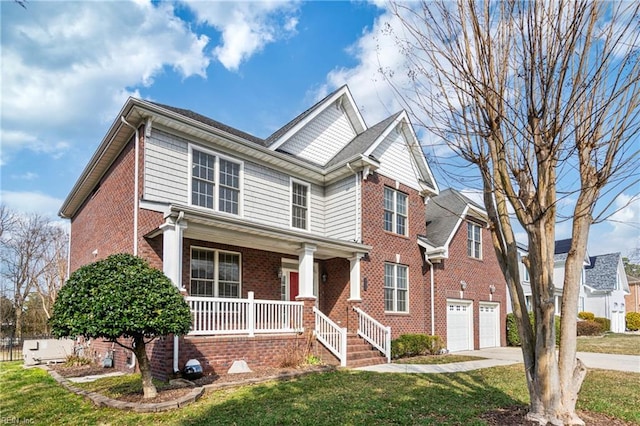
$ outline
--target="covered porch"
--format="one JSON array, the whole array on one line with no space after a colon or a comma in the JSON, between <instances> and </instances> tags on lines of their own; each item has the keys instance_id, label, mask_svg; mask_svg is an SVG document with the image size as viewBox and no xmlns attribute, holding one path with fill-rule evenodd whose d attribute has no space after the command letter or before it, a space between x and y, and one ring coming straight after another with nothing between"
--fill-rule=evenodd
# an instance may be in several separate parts
<instances>
[{"instance_id":1,"label":"covered porch","mask_svg":"<svg viewBox=\"0 0 640 426\"><path fill-rule=\"evenodd\" d=\"M348 333L358 333L362 315L355 310L361 302L360 260L370 250L369 246L286 229L277 229L245 222L240 218L207 212L184 206L172 206L163 223L151 237L162 237L163 271L177 286L190 306L193 320L192 329L186 339L242 337L264 339L270 335L311 335L331 352L345 366L347 358L346 339ZM387 347L383 326L382 337L372 338L383 348ZM178 368L178 350L174 350L174 370Z\"/></svg>"}]
</instances>

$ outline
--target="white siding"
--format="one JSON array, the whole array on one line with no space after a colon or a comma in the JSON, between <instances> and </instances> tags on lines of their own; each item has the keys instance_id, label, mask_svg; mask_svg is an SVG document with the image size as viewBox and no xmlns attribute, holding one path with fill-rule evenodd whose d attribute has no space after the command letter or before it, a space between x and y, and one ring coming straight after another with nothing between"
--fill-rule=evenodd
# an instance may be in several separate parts
<instances>
[{"instance_id":1,"label":"white siding","mask_svg":"<svg viewBox=\"0 0 640 426\"><path fill-rule=\"evenodd\" d=\"M290 185L289 176L285 174L251 162L245 162L244 177L244 217L249 220L269 225L281 227L289 227L290 215Z\"/></svg>"},{"instance_id":2,"label":"white siding","mask_svg":"<svg viewBox=\"0 0 640 426\"><path fill-rule=\"evenodd\" d=\"M283 144L280 148L284 151L321 165L325 164L339 152L349 141L353 139L356 135L345 112L340 108L334 105L328 107L304 127Z\"/></svg>"},{"instance_id":3,"label":"white siding","mask_svg":"<svg viewBox=\"0 0 640 426\"><path fill-rule=\"evenodd\" d=\"M417 167L412 155L410 153L403 136L394 129L389 134L374 151L373 155L380 161L381 165L378 171L382 175L398 181L408 186L417 190L421 190L417 176Z\"/></svg>"},{"instance_id":4,"label":"white siding","mask_svg":"<svg viewBox=\"0 0 640 426\"><path fill-rule=\"evenodd\" d=\"M317 234L325 235L325 201L323 188L316 185L311 185L311 194L310 205L311 209L310 214L310 224L311 226L310 231Z\"/></svg>"},{"instance_id":5,"label":"white siding","mask_svg":"<svg viewBox=\"0 0 640 426\"><path fill-rule=\"evenodd\" d=\"M188 203L188 140L157 130L153 130L151 137L145 139L145 150L144 154L145 164L144 171L144 198L148 200L165 202Z\"/></svg>"},{"instance_id":6,"label":"white siding","mask_svg":"<svg viewBox=\"0 0 640 426\"><path fill-rule=\"evenodd\" d=\"M355 223L356 213L356 199L355 176L350 176L327 187L325 194L326 205L325 218L326 236L346 240L354 240L356 237Z\"/></svg>"}]
</instances>

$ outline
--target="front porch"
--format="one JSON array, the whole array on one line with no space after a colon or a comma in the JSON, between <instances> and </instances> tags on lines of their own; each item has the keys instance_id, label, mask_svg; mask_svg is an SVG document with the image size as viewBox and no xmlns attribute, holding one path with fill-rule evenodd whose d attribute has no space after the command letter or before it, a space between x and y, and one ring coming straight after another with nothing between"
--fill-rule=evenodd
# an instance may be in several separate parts
<instances>
[{"instance_id":1,"label":"front porch","mask_svg":"<svg viewBox=\"0 0 640 426\"><path fill-rule=\"evenodd\" d=\"M390 353L390 331L372 319L365 319L366 313L353 310L361 304L361 260L371 248L363 244L284 229L274 229L237 218L203 212L184 206L172 206L172 212L165 216L165 223L146 237L160 240L164 273L176 284L191 308L193 322L191 331L187 336L165 343L164 354L172 353L173 372L178 371L190 357L203 360L213 368L223 368L235 360L251 361L260 366L275 366L293 351L313 349L313 353L329 363L347 366L354 355L347 345L356 338L382 352L388 361Z\"/></svg>"},{"instance_id":2,"label":"front porch","mask_svg":"<svg viewBox=\"0 0 640 426\"><path fill-rule=\"evenodd\" d=\"M340 366L347 366L349 360L348 331L346 327L341 327L324 314L316 307L313 299L293 301L260 300L254 298L254 293L250 291L246 299L237 299L185 296L191 309L192 315L192 329L187 338L198 336L222 337L244 343L259 335L259 345L264 346L270 340L297 342L290 337L304 337L304 343L308 345L317 342L337 360ZM357 327L352 334L352 346L358 343L369 344L373 350L379 351L386 361L390 362L390 352L391 330L378 322L357 307L352 307L357 319ZM355 342L353 337L363 339L364 342ZM208 342L213 345L216 341L209 338ZM246 354L239 354L241 359L245 358ZM364 352L361 346L359 351Z\"/></svg>"}]
</instances>

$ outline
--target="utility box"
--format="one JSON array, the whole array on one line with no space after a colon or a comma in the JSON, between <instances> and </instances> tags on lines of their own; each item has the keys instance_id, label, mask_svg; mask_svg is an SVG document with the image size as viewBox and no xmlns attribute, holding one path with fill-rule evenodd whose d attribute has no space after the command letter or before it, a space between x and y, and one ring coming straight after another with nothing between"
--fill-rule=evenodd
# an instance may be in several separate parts
<instances>
[{"instance_id":1,"label":"utility box","mask_svg":"<svg viewBox=\"0 0 640 426\"><path fill-rule=\"evenodd\" d=\"M31 340L25 340L23 344L23 355L24 365L28 366L60 362L64 362L68 356L74 354L74 340L68 339L35 339Z\"/></svg>"}]
</instances>

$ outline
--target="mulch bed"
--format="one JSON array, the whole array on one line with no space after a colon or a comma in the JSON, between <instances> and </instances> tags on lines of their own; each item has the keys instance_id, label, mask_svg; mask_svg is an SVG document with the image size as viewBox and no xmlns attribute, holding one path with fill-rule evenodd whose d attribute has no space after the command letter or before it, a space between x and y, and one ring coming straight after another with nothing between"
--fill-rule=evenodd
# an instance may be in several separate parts
<instances>
[{"instance_id":1,"label":"mulch bed","mask_svg":"<svg viewBox=\"0 0 640 426\"><path fill-rule=\"evenodd\" d=\"M506 408L500 408L483 414L479 417L490 425L497 426L538 426L538 423L526 421L525 416L528 408L520 406L515 406ZM602 414L588 411L577 410L578 415L588 426L632 426L635 424Z\"/></svg>"},{"instance_id":2,"label":"mulch bed","mask_svg":"<svg viewBox=\"0 0 640 426\"><path fill-rule=\"evenodd\" d=\"M66 366L63 364L52 364L48 366L50 370L54 370L61 376L66 378L71 377L82 377L92 375L100 375L114 372L118 371L110 368L105 368L99 365L94 364L78 366Z\"/></svg>"}]
</instances>

